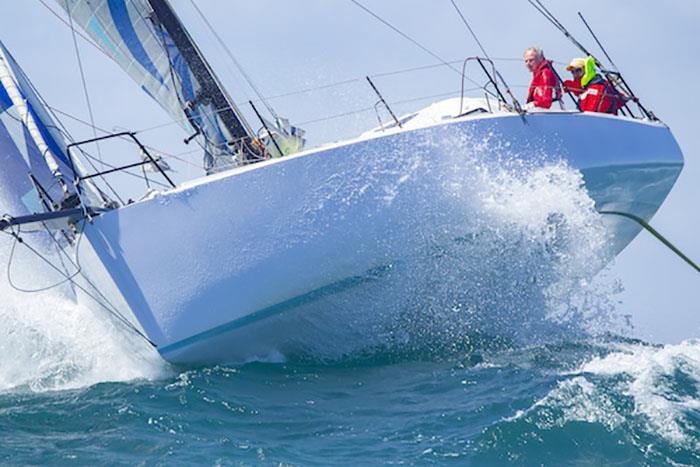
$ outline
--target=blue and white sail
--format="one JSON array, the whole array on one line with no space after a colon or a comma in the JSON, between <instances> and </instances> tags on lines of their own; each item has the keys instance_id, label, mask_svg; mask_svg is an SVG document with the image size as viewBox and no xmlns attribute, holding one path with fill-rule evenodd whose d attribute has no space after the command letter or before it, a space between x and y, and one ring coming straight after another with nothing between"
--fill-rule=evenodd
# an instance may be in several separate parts
<instances>
[{"instance_id":1,"label":"blue and white sail","mask_svg":"<svg viewBox=\"0 0 700 467\"><path fill-rule=\"evenodd\" d=\"M78 163L69 160L63 135L44 107L39 97L28 79L4 45L0 42L0 160L2 167L0 178L4 205L1 211L14 215L25 213L38 213L56 209L65 194L77 192L76 179L82 172ZM87 204L98 205L103 201L102 197L88 182L82 185L85 196L83 202Z\"/></svg>"},{"instance_id":2,"label":"blue and white sail","mask_svg":"<svg viewBox=\"0 0 700 467\"><path fill-rule=\"evenodd\" d=\"M205 151L205 168L210 172L251 159L250 145L252 132L229 96L225 91L168 3L163 0L56 0L70 16L73 22L83 28L108 56L112 58L143 90L160 104L192 137L197 139Z\"/></svg>"}]
</instances>

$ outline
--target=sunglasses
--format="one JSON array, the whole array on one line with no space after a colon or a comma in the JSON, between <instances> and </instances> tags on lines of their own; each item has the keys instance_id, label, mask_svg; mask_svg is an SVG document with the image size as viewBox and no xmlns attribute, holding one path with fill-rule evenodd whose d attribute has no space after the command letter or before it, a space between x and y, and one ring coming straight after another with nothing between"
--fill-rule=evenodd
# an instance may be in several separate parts
<instances>
[{"instance_id":1,"label":"sunglasses","mask_svg":"<svg viewBox=\"0 0 700 467\"><path fill-rule=\"evenodd\" d=\"M570 71L572 71L572 73L583 73L584 71L584 69L582 68L574 68Z\"/></svg>"}]
</instances>

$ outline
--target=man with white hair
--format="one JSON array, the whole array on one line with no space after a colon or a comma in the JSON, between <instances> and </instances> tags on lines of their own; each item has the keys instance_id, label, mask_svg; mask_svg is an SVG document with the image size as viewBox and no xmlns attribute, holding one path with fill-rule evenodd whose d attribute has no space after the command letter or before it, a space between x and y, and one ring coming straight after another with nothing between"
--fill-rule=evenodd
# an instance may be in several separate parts
<instances>
[{"instance_id":1,"label":"man with white hair","mask_svg":"<svg viewBox=\"0 0 700 467\"><path fill-rule=\"evenodd\" d=\"M529 90L527 98L527 106L531 108L536 108L549 109L554 101L561 101L562 95L562 91L559 80L552 67L552 62L545 59L543 50L538 47L528 47L524 53L524 59L526 67L533 73L533 78Z\"/></svg>"}]
</instances>

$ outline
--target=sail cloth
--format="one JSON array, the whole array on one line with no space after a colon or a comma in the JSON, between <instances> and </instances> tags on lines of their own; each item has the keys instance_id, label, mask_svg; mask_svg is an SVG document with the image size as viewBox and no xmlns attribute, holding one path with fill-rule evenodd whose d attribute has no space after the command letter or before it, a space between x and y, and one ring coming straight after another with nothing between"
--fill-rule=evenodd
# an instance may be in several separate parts
<instances>
[{"instance_id":1,"label":"sail cloth","mask_svg":"<svg viewBox=\"0 0 700 467\"><path fill-rule=\"evenodd\" d=\"M8 50L0 42L0 162L2 166L0 173L0 186L2 190L0 215L5 214L17 215L29 213L39 213L51 210L51 203L59 204L64 194L63 184L69 192L76 192L75 177L82 173L78 164L73 165L67 155L65 142L62 134L46 110L30 82ZM83 201L89 204L100 203L101 197L86 184L88 198Z\"/></svg>"},{"instance_id":2,"label":"sail cloth","mask_svg":"<svg viewBox=\"0 0 700 467\"><path fill-rule=\"evenodd\" d=\"M205 150L205 168L209 172L238 163L241 156L240 146L245 144L251 134L240 115L165 0L56 0L72 18L73 22L83 28L108 56L112 58L150 96L154 99L190 134L195 134Z\"/></svg>"}]
</instances>

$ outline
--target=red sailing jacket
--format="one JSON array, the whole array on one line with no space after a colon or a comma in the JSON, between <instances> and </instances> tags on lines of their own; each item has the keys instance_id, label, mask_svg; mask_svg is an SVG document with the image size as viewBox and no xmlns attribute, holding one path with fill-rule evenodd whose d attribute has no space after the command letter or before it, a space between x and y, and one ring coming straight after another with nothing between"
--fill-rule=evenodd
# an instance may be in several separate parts
<instances>
[{"instance_id":1,"label":"red sailing jacket","mask_svg":"<svg viewBox=\"0 0 700 467\"><path fill-rule=\"evenodd\" d=\"M579 77L578 79L570 80L566 80L563 82L564 88L570 92L575 96L579 96L581 94L582 90L581 84L581 80Z\"/></svg>"},{"instance_id":2,"label":"red sailing jacket","mask_svg":"<svg viewBox=\"0 0 700 467\"><path fill-rule=\"evenodd\" d=\"M562 96L562 91L559 81L552 68L552 62L548 60L544 60L533 73L533 78L528 92L527 103L534 102L535 107L549 109L553 101L560 100Z\"/></svg>"},{"instance_id":3,"label":"red sailing jacket","mask_svg":"<svg viewBox=\"0 0 700 467\"><path fill-rule=\"evenodd\" d=\"M581 94L580 109L582 111L596 112L616 114L619 108L623 106L625 102L623 97L617 92L609 82L598 75L583 89Z\"/></svg>"}]
</instances>

